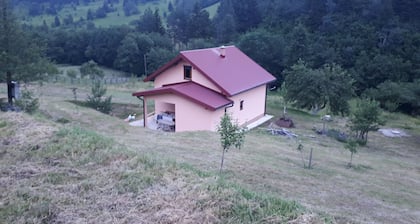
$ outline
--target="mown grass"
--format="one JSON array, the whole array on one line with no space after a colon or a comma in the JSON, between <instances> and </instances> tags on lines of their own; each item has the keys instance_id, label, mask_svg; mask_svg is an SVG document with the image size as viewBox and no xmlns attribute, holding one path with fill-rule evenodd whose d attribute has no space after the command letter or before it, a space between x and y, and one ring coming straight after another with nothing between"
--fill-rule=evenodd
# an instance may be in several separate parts
<instances>
[{"instance_id":1,"label":"mown grass","mask_svg":"<svg viewBox=\"0 0 420 224\"><path fill-rule=\"evenodd\" d=\"M308 159L308 149L314 148L314 169L304 169L299 153L296 149L298 141L281 136L273 136L262 128L250 131L247 135L244 146L240 151L232 150L226 155L224 175L228 186L236 185L260 196L302 203L311 211L315 212L323 222L336 222L414 223L418 216L416 210L418 203L418 138L419 126L415 125L419 118L390 115L389 128L408 123L412 129L405 129L412 137L398 138L386 138L378 132L370 133L368 144L360 149L353 159L354 166L351 170L346 167L351 155L344 148L342 143L325 136L317 135L310 129L314 126L322 127L321 116L299 111L291 111L290 114L298 126L291 130L299 135L298 140L305 146L304 157ZM236 199L236 194L242 195L235 186L224 188L215 183L220 162L220 145L217 133L203 132L169 133L156 132L136 127L131 127L118 118L100 114L90 109L77 107L65 101L69 97L64 90L66 85L50 85L49 90L44 92L41 108L43 112L71 120L69 124L56 124L65 127L76 124L93 130L105 138L112 138L114 143L122 144L136 155L132 159L122 158L113 163L89 163L71 168L73 179L56 184L44 183L52 186L59 187L75 184L82 189L80 194L95 197L90 194L95 191L104 191L102 186L112 186L113 190L105 190L106 193L123 197L152 198L148 203L152 209L160 206L160 210L154 210L153 217L161 217L159 211L164 211L168 206L161 208L169 201L178 208L184 204L185 208L210 209L210 214L217 214L218 220L225 223L252 222L249 220L263 220L268 223L270 218L260 218L258 205L263 199L256 197L249 201ZM269 114L282 115L282 106L277 99L278 95L270 94L267 103ZM136 90L130 86L111 86L115 92L119 92L116 102L126 100L130 97L129 93ZM344 130L346 119L339 117L327 124L329 129ZM116 164L120 165L109 172L107 181L95 176L102 176L104 167L112 167ZM93 167L102 170L92 175L82 172L79 167ZM156 172L153 167L163 171L155 175L140 175L138 170L146 170ZM184 189L183 196L178 195L179 189ZM237 204L237 214L232 214ZM276 216L272 220L284 220ZM138 158L137 153L147 157ZM225 217L223 211L231 212ZM56 164L66 164L62 160ZM183 221L170 220L171 223ZM55 160L51 160L50 164L55 164ZM7 122L8 127L14 124ZM205 220L201 217L194 220ZM148 164L142 166L144 160ZM55 170L56 174L63 170ZM177 217L175 213L169 217ZM241 206L244 201L247 206ZM174 193L177 197L171 198Z\"/></svg>"},{"instance_id":2,"label":"mown grass","mask_svg":"<svg viewBox=\"0 0 420 224\"><path fill-rule=\"evenodd\" d=\"M61 128L49 136L44 136L49 140L36 149L10 145L6 146L6 156L0 157L2 172L10 178L0 181L1 193L3 203L0 206L0 219L6 223L46 223L57 222L70 223L79 219L91 223L96 216L102 217L102 204L112 204L108 197L114 195L132 200L140 197L145 202L136 202L142 204L147 202L147 192L161 191L162 186L180 178L191 178L192 182L186 182L187 185L195 182L194 190L199 195L207 194L207 199L193 198L188 200L198 200L195 204L196 208L189 208L186 212L197 209L211 209L218 222L225 223L254 223L269 220L276 222L285 222L296 218L305 212L304 208L294 201L286 201L274 196L266 195L251 191L221 178L215 173L202 171L186 163L179 164L171 160L162 160L130 150L111 139L89 130L77 126L69 125ZM39 122L25 115L19 118L21 123L8 123L2 128L9 128L19 131L19 127L28 122ZM15 138L10 133L2 132L1 139ZM133 207L129 206L125 207L126 211L141 209L138 205ZM86 217L82 217L85 212L92 213ZM69 213L74 217L67 220ZM3 163L5 158L9 158L7 163ZM204 221L197 218L196 223ZM1 124L5 123L2 117ZM35 138L37 133L32 133ZM207 201L212 199L214 203ZM84 213L79 212L84 209Z\"/></svg>"}]
</instances>

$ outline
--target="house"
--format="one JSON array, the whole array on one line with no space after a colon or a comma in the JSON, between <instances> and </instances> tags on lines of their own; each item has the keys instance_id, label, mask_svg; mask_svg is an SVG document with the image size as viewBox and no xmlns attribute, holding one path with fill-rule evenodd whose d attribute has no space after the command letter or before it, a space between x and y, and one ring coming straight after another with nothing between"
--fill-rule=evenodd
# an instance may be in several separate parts
<instances>
[{"instance_id":1,"label":"house","mask_svg":"<svg viewBox=\"0 0 420 224\"><path fill-rule=\"evenodd\" d=\"M221 118L225 112L230 113L235 121L240 125L246 125L259 119L265 115L267 84L274 81L275 77L269 73L246 55L235 46L222 47L218 48L213 48L183 51L173 59L152 74L145 78L145 82L154 80L154 89L138 92L132 94L143 101L144 122L149 114L147 110L149 103L154 102L155 118L159 124L167 125L175 131L216 130ZM147 122L143 123L147 126Z\"/></svg>"}]
</instances>

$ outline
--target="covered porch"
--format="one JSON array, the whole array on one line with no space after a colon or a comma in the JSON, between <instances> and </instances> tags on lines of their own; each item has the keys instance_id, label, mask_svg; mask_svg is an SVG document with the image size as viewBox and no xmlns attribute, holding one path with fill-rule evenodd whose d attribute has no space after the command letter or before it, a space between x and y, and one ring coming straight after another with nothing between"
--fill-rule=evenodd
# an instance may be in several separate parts
<instances>
[{"instance_id":1,"label":"covered porch","mask_svg":"<svg viewBox=\"0 0 420 224\"><path fill-rule=\"evenodd\" d=\"M131 126L136 126L145 127L154 130L159 130L171 132L175 132L176 127L175 118L175 104L171 103L156 101L152 98L148 97L139 97L143 103L143 115L142 119L130 123ZM151 101L154 101L154 111L150 112L150 107L148 106Z\"/></svg>"},{"instance_id":2,"label":"covered porch","mask_svg":"<svg viewBox=\"0 0 420 224\"><path fill-rule=\"evenodd\" d=\"M179 83L156 88L151 90L133 93L132 95L137 97L142 101L143 111L143 126L147 128L157 126L156 130L173 131L177 132L182 131L211 130L215 130L225 107L232 104L232 101L228 99L219 93L193 82L189 82ZM147 111L154 107L154 112ZM148 103L152 104L152 100L154 102L153 106Z\"/></svg>"}]
</instances>

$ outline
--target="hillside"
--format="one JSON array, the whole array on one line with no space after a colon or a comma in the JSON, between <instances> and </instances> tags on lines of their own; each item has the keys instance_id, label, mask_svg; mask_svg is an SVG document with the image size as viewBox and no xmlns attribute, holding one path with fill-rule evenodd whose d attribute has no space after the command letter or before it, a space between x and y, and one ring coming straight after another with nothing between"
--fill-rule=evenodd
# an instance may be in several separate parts
<instances>
[{"instance_id":1,"label":"hillside","mask_svg":"<svg viewBox=\"0 0 420 224\"><path fill-rule=\"evenodd\" d=\"M88 1L75 1L71 0L59 1L42 0L37 3L33 1L19 0L14 0L15 9L24 24L39 26L45 24L53 26L55 25L57 18L64 24L85 22L87 20L92 22L97 27L106 27L124 25L129 25L134 21L139 19L146 9L158 10L162 18L166 19L174 2L170 0L144 0L140 1L136 0L128 1L127 0L121 1L104 0ZM214 17L218 5L218 1L210 0L197 0L202 7L210 13L210 18Z\"/></svg>"},{"instance_id":2,"label":"hillside","mask_svg":"<svg viewBox=\"0 0 420 224\"><path fill-rule=\"evenodd\" d=\"M14 17L8 0L0 0L0 108L7 108L7 89L16 79L21 85L21 89L33 91L28 96L39 98L40 109L32 115L0 111L0 222L11 223L130 223L134 222L157 223L415 223L420 219L420 117L420 0L293 0L198 0L192 5L190 0L158 1L136 0L15 0ZM270 122L247 132L242 150L231 150L225 155L224 172L219 174L221 151L219 134L210 132L167 133L129 126L123 119L133 112L141 118L141 102L130 93L152 88L152 83L137 82L186 49L198 49L223 45L235 45L277 78L267 93L266 112L280 119L285 104L296 127L290 130L298 137L281 136L269 129L275 125ZM107 94L112 96L112 112L109 116L86 107L85 100L91 93L91 86L94 76L108 84ZM363 120L372 117L383 130L371 129L367 140L367 130L357 129L359 145L352 141L344 145L342 136L356 135L349 128L349 122L359 114L360 127L370 123ZM332 115L331 121L321 120L321 115ZM312 169L307 168L309 156L314 160ZM106 74L98 73L98 65L106 68ZM55 67L58 63L67 65L59 72ZM329 131L324 135L318 134L324 126ZM78 72L81 64L85 72Z\"/></svg>"},{"instance_id":3,"label":"hillside","mask_svg":"<svg viewBox=\"0 0 420 224\"><path fill-rule=\"evenodd\" d=\"M157 157L153 152L145 153L122 141L116 141L117 135L125 135L132 132L125 124L112 119L111 123L116 124L113 138L78 125L76 119L66 125L54 122L45 117L49 113L62 113L64 108L52 108L34 118L22 113L0 113L0 139L2 147L0 153L1 170L0 187L0 218L3 222L12 223L164 223L239 223L260 221L281 222L307 220L306 222L321 220L316 215L308 213L296 203L250 191L216 177L212 172L202 171L186 163L178 163L172 158ZM83 116L94 116L96 121L110 119L91 111L79 107L77 114ZM149 133L148 138L160 133ZM247 212L252 212L252 217L247 216ZM88 120L79 120L82 124Z\"/></svg>"},{"instance_id":4,"label":"hillside","mask_svg":"<svg viewBox=\"0 0 420 224\"><path fill-rule=\"evenodd\" d=\"M152 131L127 125L121 118L109 116L71 103L73 96L69 85L50 83L48 89L39 88L36 84L28 86L41 98L40 113L33 117L24 114L0 113L2 151L1 156L2 171L1 188L2 205L0 215L3 220L45 219L96 222L108 222L112 218L121 222L140 219L146 222L190 222L252 223L257 222L324 223L413 223L420 218L417 209L420 202L419 181L419 119L388 113L389 127L405 130L411 136L399 138L388 138L377 132L372 133L367 147L360 148L354 159L355 168L347 169L349 154L344 148L343 144L325 136L318 136L311 130L313 126L323 126L318 117L296 110L289 111L297 126L295 131L304 147L304 157L308 156L308 150L313 147L315 167L309 170L302 167L301 155L296 149L296 140L270 134L262 129L253 130L247 134L244 148L238 151L232 149L226 155L224 179L217 176L221 153L217 133L207 132L169 133ZM129 93L143 89L144 85L121 84L109 86L109 94L113 95L113 101L122 105L139 105ZM269 94L268 113L279 116L282 110L279 96ZM335 122L327 124L333 128L344 129L343 120L338 117ZM88 93L89 86L78 86L78 94L81 98ZM289 201L297 201L298 205Z\"/></svg>"}]
</instances>

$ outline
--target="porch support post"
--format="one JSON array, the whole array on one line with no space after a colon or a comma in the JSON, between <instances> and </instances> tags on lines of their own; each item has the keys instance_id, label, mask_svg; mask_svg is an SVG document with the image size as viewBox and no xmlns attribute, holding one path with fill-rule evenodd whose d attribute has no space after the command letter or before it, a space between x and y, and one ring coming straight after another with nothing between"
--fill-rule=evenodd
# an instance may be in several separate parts
<instances>
[{"instance_id":1,"label":"porch support post","mask_svg":"<svg viewBox=\"0 0 420 224\"><path fill-rule=\"evenodd\" d=\"M143 115L144 127L147 128L147 113L148 115L147 108L147 99L145 98L143 98Z\"/></svg>"},{"instance_id":2,"label":"porch support post","mask_svg":"<svg viewBox=\"0 0 420 224\"><path fill-rule=\"evenodd\" d=\"M147 100L146 98L141 96L137 96L137 98L143 102L143 125L146 129L147 127Z\"/></svg>"}]
</instances>

